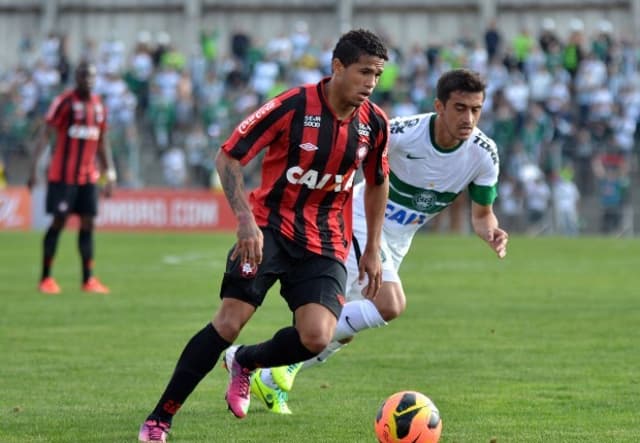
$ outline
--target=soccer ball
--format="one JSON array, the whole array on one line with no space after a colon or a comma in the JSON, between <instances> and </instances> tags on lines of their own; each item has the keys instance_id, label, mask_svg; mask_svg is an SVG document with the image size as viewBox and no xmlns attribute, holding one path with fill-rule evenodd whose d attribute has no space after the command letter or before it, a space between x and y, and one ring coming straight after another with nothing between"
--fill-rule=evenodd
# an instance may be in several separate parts
<instances>
[{"instance_id":1,"label":"soccer ball","mask_svg":"<svg viewBox=\"0 0 640 443\"><path fill-rule=\"evenodd\" d=\"M376 435L380 443L435 443L439 440L442 429L442 423L438 409L428 397L416 391L400 391L387 398L379 409L374 423Z\"/></svg>"}]
</instances>

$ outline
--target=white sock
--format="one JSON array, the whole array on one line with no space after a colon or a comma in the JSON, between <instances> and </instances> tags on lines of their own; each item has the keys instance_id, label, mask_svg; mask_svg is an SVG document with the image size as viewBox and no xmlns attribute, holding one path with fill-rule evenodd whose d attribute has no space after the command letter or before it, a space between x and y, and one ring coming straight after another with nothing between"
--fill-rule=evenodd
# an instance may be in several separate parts
<instances>
[{"instance_id":1,"label":"white sock","mask_svg":"<svg viewBox=\"0 0 640 443\"><path fill-rule=\"evenodd\" d=\"M260 372L260 377L263 383L272 388L272 389L276 389L278 386L272 376L271 369L269 368L263 368Z\"/></svg>"},{"instance_id":2,"label":"white sock","mask_svg":"<svg viewBox=\"0 0 640 443\"><path fill-rule=\"evenodd\" d=\"M337 341L331 341L327 347L316 356L303 362L303 367L302 365L301 370L307 369L314 366L325 362L329 357L337 352L344 346L348 343L341 343Z\"/></svg>"},{"instance_id":3,"label":"white sock","mask_svg":"<svg viewBox=\"0 0 640 443\"><path fill-rule=\"evenodd\" d=\"M387 324L381 316L373 302L367 299L347 302L343 307L342 312L339 318L334 335L333 340L337 341L354 336L358 332L365 329L384 326Z\"/></svg>"},{"instance_id":4,"label":"white sock","mask_svg":"<svg viewBox=\"0 0 640 443\"><path fill-rule=\"evenodd\" d=\"M334 334L333 341L319 354L303 363L302 369L307 369L318 364L323 363L331 356L340 350L346 344L340 343L340 340L353 337L358 332L365 329L383 326L387 324L381 316L374 304L367 299L348 302L344 305Z\"/></svg>"}]
</instances>

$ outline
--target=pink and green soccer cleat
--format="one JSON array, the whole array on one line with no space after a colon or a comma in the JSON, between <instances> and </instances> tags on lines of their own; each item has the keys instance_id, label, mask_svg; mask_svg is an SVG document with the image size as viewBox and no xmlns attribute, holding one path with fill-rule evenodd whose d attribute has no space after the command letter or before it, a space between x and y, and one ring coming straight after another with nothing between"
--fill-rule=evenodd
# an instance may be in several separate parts
<instances>
[{"instance_id":1,"label":"pink and green soccer cleat","mask_svg":"<svg viewBox=\"0 0 640 443\"><path fill-rule=\"evenodd\" d=\"M152 443L166 443L166 439L170 428L170 424L162 421L151 419L147 419L142 425L139 432L138 438L139 442Z\"/></svg>"},{"instance_id":2,"label":"pink and green soccer cleat","mask_svg":"<svg viewBox=\"0 0 640 443\"><path fill-rule=\"evenodd\" d=\"M244 418L249 410L250 402L250 388L252 371L242 367L235 359L236 352L240 346L232 346L225 351L224 360L224 364L229 372L230 379L225 398L227 402L229 410L238 418Z\"/></svg>"}]
</instances>

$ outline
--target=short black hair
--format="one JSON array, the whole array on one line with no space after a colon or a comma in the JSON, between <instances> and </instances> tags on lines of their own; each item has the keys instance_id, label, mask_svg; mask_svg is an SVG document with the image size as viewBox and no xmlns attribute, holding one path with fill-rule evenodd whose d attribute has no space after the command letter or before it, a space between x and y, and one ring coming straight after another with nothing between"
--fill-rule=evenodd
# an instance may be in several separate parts
<instances>
[{"instance_id":1,"label":"short black hair","mask_svg":"<svg viewBox=\"0 0 640 443\"><path fill-rule=\"evenodd\" d=\"M476 93L477 92L482 92L485 96L486 83L477 72L467 69L462 68L460 69L455 69L445 72L439 79L436 86L438 100L445 104L448 100L452 92L459 91Z\"/></svg>"},{"instance_id":2,"label":"short black hair","mask_svg":"<svg viewBox=\"0 0 640 443\"><path fill-rule=\"evenodd\" d=\"M352 30L342 35L338 41L333 51L333 58L339 60L346 67L357 62L362 55L369 55L378 57L385 60L388 60L387 48L383 42L376 34L364 29Z\"/></svg>"},{"instance_id":3,"label":"short black hair","mask_svg":"<svg viewBox=\"0 0 640 443\"><path fill-rule=\"evenodd\" d=\"M84 74L88 72L91 68L96 69L96 67L94 63L88 60L84 59L82 59L78 64L76 67L75 72L76 76L80 74Z\"/></svg>"}]
</instances>

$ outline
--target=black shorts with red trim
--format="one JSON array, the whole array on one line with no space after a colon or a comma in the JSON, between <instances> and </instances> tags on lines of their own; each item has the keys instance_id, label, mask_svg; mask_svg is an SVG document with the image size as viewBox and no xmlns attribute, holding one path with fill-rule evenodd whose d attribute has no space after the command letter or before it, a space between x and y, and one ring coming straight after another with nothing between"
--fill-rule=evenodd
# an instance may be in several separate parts
<instances>
[{"instance_id":1,"label":"black shorts with red trim","mask_svg":"<svg viewBox=\"0 0 640 443\"><path fill-rule=\"evenodd\" d=\"M58 182L49 182L47 187L46 204L46 209L47 213L57 216L66 216L70 214L86 215L97 216L98 196L97 186L94 184L77 185Z\"/></svg>"},{"instance_id":2,"label":"black shorts with red trim","mask_svg":"<svg viewBox=\"0 0 640 443\"><path fill-rule=\"evenodd\" d=\"M220 298L236 298L257 307L262 304L269 289L279 280L281 288L281 295L286 301L291 311L295 311L298 307L310 303L317 303L327 308L338 318L342 309L347 275L345 266L339 261L313 253L291 241L272 229L263 229L264 238L262 263L252 270L248 264L241 265L239 258L231 260L232 247L227 258L227 264L220 291Z\"/></svg>"}]
</instances>

